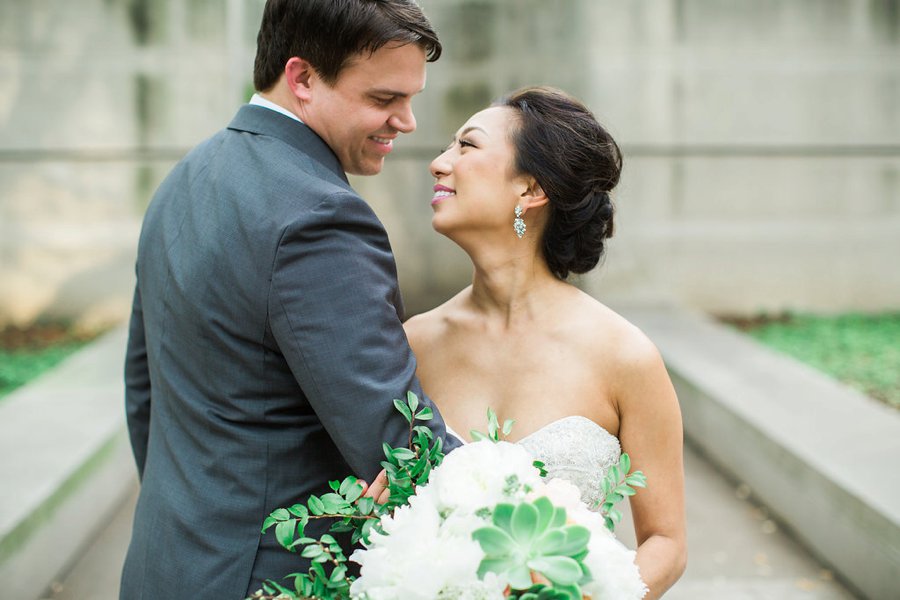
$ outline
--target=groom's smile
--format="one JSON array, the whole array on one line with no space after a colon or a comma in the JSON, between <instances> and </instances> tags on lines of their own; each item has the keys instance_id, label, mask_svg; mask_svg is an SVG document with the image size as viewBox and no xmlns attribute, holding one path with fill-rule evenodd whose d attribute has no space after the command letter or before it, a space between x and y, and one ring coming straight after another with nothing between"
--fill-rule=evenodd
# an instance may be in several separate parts
<instances>
[{"instance_id":1,"label":"groom's smile","mask_svg":"<svg viewBox=\"0 0 900 600\"><path fill-rule=\"evenodd\" d=\"M325 141L338 158L345 172L357 175L374 175L381 171L385 157L393 150L394 141L400 133L410 133L416 129L416 121L411 107L412 97L423 90L425 83L426 53L418 44L395 45L388 44L371 53L357 54L341 72L331 86L319 77L312 77L310 81L309 99L302 108L301 119Z\"/></svg>"}]
</instances>

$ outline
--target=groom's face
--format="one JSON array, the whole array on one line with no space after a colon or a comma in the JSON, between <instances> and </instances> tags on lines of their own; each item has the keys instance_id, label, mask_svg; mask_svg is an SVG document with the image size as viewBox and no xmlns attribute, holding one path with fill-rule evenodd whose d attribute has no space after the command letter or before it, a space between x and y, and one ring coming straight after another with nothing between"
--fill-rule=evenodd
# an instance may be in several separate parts
<instances>
[{"instance_id":1,"label":"groom's face","mask_svg":"<svg viewBox=\"0 0 900 600\"><path fill-rule=\"evenodd\" d=\"M361 175L374 175L381 171L385 157L392 151L395 138L401 133L409 133L415 129L416 124L411 105L412 98L425 87L426 52L416 44L397 45L388 44L370 55L366 52L360 55L341 71L336 82L331 86L314 75L310 83L310 99L300 117L333 149L346 173Z\"/></svg>"}]
</instances>

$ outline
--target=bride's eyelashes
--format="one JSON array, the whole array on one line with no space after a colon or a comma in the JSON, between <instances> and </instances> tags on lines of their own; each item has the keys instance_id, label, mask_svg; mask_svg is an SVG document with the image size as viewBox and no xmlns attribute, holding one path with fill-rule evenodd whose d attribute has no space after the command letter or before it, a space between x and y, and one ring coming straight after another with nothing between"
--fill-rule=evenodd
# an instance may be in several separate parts
<instances>
[{"instance_id":1,"label":"bride's eyelashes","mask_svg":"<svg viewBox=\"0 0 900 600\"><path fill-rule=\"evenodd\" d=\"M475 144L465 139L460 139L458 142L461 147L473 147L473 148L477 147ZM456 142L457 144L457 140L454 139L445 147L440 150L439 155L444 153L451 149Z\"/></svg>"}]
</instances>

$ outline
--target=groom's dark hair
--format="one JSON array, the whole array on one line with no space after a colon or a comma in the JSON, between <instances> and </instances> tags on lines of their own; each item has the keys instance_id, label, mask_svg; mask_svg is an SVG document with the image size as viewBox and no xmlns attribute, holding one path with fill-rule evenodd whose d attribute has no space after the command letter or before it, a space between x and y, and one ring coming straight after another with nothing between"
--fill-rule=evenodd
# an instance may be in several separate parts
<instances>
[{"instance_id":1,"label":"groom's dark hair","mask_svg":"<svg viewBox=\"0 0 900 600\"><path fill-rule=\"evenodd\" d=\"M413 0L267 0L257 40L257 51L254 68L254 85L257 91L267 91L275 85L281 75L288 60L296 56L309 62L327 84L334 85L341 71L355 55L366 52L373 53L388 43L417 44L424 48L428 62L437 61L442 50L438 36L421 9Z\"/></svg>"}]
</instances>

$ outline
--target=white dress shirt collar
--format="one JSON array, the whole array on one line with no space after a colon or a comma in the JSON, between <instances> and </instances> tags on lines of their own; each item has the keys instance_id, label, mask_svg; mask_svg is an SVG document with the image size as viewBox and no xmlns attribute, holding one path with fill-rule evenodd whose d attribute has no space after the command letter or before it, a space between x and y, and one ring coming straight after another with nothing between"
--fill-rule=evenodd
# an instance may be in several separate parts
<instances>
[{"instance_id":1,"label":"white dress shirt collar","mask_svg":"<svg viewBox=\"0 0 900 600\"><path fill-rule=\"evenodd\" d=\"M282 114L299 122L302 123L302 121L298 116L279 105L263 97L256 93L254 93L249 102L249 104L254 105L261 106Z\"/></svg>"}]
</instances>

